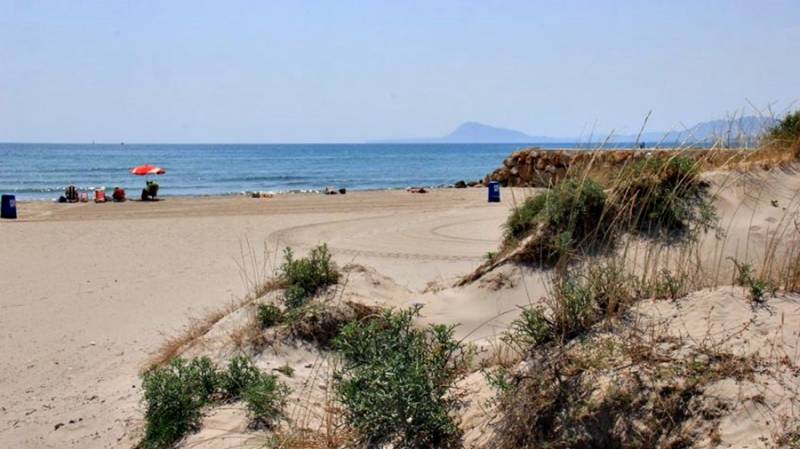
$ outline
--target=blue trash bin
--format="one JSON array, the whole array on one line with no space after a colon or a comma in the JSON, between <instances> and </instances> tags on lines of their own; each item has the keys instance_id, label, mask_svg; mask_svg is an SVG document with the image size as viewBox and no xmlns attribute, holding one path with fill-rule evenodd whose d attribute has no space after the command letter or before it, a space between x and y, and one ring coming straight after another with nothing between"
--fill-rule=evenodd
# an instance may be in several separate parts
<instances>
[{"instance_id":1,"label":"blue trash bin","mask_svg":"<svg viewBox=\"0 0 800 449\"><path fill-rule=\"evenodd\" d=\"M9 219L16 219L17 217L16 204L15 195L2 195L0 203L0 218Z\"/></svg>"},{"instance_id":2,"label":"blue trash bin","mask_svg":"<svg viewBox=\"0 0 800 449\"><path fill-rule=\"evenodd\" d=\"M496 181L490 181L488 187L488 202L500 202L500 183Z\"/></svg>"}]
</instances>

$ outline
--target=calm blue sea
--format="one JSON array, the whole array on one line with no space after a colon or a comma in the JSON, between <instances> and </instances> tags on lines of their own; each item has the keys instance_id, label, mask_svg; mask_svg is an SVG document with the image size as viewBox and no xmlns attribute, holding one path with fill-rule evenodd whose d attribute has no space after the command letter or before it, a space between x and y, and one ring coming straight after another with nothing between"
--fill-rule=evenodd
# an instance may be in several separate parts
<instances>
[{"instance_id":1,"label":"calm blue sea","mask_svg":"<svg viewBox=\"0 0 800 449\"><path fill-rule=\"evenodd\" d=\"M498 167L511 152L532 145L549 147L541 144L266 144L241 145L189 144L178 145L164 144L22 144L0 143L0 193L14 194L21 200L58 198L66 185L73 184L82 189L121 186L135 195L144 184L144 179L127 173L134 166L147 163L166 168L167 174L156 178L161 186L159 194L167 196L183 196L235 194L245 191L273 191L278 192L319 190L326 186L343 187L353 190L404 188L410 186L433 186L448 185L460 180L477 180ZM550 146L567 147L571 145L559 144Z\"/></svg>"}]
</instances>

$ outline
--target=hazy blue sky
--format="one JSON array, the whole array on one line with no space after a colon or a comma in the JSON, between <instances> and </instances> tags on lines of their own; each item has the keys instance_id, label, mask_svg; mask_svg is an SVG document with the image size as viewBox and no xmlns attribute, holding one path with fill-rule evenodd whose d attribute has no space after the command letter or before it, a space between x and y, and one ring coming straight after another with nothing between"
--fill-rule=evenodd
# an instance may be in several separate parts
<instances>
[{"instance_id":1,"label":"hazy blue sky","mask_svg":"<svg viewBox=\"0 0 800 449\"><path fill-rule=\"evenodd\" d=\"M598 129L635 133L648 110L653 109L650 131L716 118L747 106L748 99L761 108L773 103L780 112L800 96L800 1L493 1L218 1L0 1L0 141L251 142L341 142L443 135L463 121L473 120L541 135L581 135L596 122Z\"/></svg>"}]
</instances>

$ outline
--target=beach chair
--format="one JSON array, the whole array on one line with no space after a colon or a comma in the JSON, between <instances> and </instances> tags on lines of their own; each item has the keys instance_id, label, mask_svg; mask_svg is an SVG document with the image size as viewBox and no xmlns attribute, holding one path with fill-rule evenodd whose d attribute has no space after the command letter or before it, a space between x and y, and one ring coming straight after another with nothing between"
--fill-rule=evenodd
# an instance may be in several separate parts
<instances>
[{"instance_id":1,"label":"beach chair","mask_svg":"<svg viewBox=\"0 0 800 449\"><path fill-rule=\"evenodd\" d=\"M74 185L70 185L66 187L65 191L65 195L66 201L72 203L77 202L79 201L79 197L77 188Z\"/></svg>"},{"instance_id":2,"label":"beach chair","mask_svg":"<svg viewBox=\"0 0 800 449\"><path fill-rule=\"evenodd\" d=\"M94 195L94 199L95 203L104 203L107 201L106 197L105 190L95 190Z\"/></svg>"}]
</instances>

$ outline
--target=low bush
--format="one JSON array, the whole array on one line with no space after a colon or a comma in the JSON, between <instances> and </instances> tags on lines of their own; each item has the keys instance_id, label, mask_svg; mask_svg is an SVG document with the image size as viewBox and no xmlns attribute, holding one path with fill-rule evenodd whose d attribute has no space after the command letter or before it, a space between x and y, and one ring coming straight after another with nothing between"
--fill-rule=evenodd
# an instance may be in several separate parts
<instances>
[{"instance_id":1,"label":"low bush","mask_svg":"<svg viewBox=\"0 0 800 449\"><path fill-rule=\"evenodd\" d=\"M682 271L673 271L667 268L663 268L651 276L644 278L633 278L632 283L636 292L636 296L641 298L664 299L676 300L687 295L690 290L690 278L689 273Z\"/></svg>"},{"instance_id":2,"label":"low bush","mask_svg":"<svg viewBox=\"0 0 800 449\"><path fill-rule=\"evenodd\" d=\"M284 302L289 309L302 306L322 288L339 282L340 274L327 246L323 244L312 249L306 258L295 259L293 252L289 247L284 250L284 261L280 270L280 275L287 285L284 293Z\"/></svg>"},{"instance_id":3,"label":"low bush","mask_svg":"<svg viewBox=\"0 0 800 449\"><path fill-rule=\"evenodd\" d=\"M800 138L800 110L788 114L767 132L767 138L776 143L783 144L789 144L796 143Z\"/></svg>"},{"instance_id":4,"label":"low bush","mask_svg":"<svg viewBox=\"0 0 800 449\"><path fill-rule=\"evenodd\" d=\"M708 185L701 179L699 164L693 159L683 156L676 156L668 158L651 157L640 160L623 170L613 191L613 200L617 209L621 214L621 223L630 229L649 234L669 233L688 230L694 226L708 228L713 226L717 218L715 209L706 196Z\"/></svg>"},{"instance_id":5,"label":"low bush","mask_svg":"<svg viewBox=\"0 0 800 449\"><path fill-rule=\"evenodd\" d=\"M266 329L282 322L284 318L283 313L280 308L272 304L265 304L263 303L258 305L257 310L257 319L263 329Z\"/></svg>"},{"instance_id":6,"label":"low bush","mask_svg":"<svg viewBox=\"0 0 800 449\"><path fill-rule=\"evenodd\" d=\"M343 356L343 366L335 373L337 397L344 406L346 422L357 431L360 441L368 447L392 447L400 449L453 447L459 444L460 431L453 415L460 405L454 385L465 373L467 355L464 346L453 338L453 328L440 325L419 329L414 326L414 318L418 316L418 308L404 311L388 311L366 322L353 322L344 327L333 343Z\"/></svg>"},{"instance_id":7,"label":"low bush","mask_svg":"<svg viewBox=\"0 0 800 449\"><path fill-rule=\"evenodd\" d=\"M503 336L503 340L521 353L525 353L532 349L552 341L565 342L585 332L592 326L605 318L611 319L617 316L629 307L638 296L631 286L633 279L625 273L621 267L610 263L597 263L591 266L577 266L559 273L552 281L552 288L542 305L523 308L519 317L512 322L508 332Z\"/></svg>"},{"instance_id":8,"label":"low bush","mask_svg":"<svg viewBox=\"0 0 800 449\"><path fill-rule=\"evenodd\" d=\"M138 447L144 449L159 449L171 447L188 433L197 429L200 423L202 408L223 399L244 399L253 422L269 425L279 416L289 389L274 376L261 372L247 358L237 357L231 360L227 370L221 371L206 356L189 361L179 358L174 359L167 366L154 368L143 375L143 385L145 409L145 435Z\"/></svg>"},{"instance_id":9,"label":"low bush","mask_svg":"<svg viewBox=\"0 0 800 449\"><path fill-rule=\"evenodd\" d=\"M277 379L277 376L260 372L259 375L246 386L242 392L242 398L245 403L247 411L252 423L265 427L272 427L276 421L283 417L283 410L286 404L286 399L289 393L288 387Z\"/></svg>"},{"instance_id":10,"label":"low bush","mask_svg":"<svg viewBox=\"0 0 800 449\"><path fill-rule=\"evenodd\" d=\"M551 324L552 330L561 341L569 340L586 330L597 320L596 305L594 293L586 278L576 272L570 271L555 280L554 289L547 302L551 312Z\"/></svg>"},{"instance_id":11,"label":"low bush","mask_svg":"<svg viewBox=\"0 0 800 449\"><path fill-rule=\"evenodd\" d=\"M502 337L503 341L511 346L520 353L526 353L530 348L538 346L552 339L553 335L552 323L546 316L545 308L539 307L526 307L521 310L520 316L511 323L508 331Z\"/></svg>"},{"instance_id":12,"label":"low bush","mask_svg":"<svg viewBox=\"0 0 800 449\"><path fill-rule=\"evenodd\" d=\"M591 252L606 246L613 234L608 232L609 214L606 194L600 185L589 179L584 180L568 179L548 190L535 196L530 197L512 211L505 224L504 243L507 247L512 247L535 231L538 235L528 245L523 261L550 264L578 253Z\"/></svg>"},{"instance_id":13,"label":"low bush","mask_svg":"<svg viewBox=\"0 0 800 449\"><path fill-rule=\"evenodd\" d=\"M258 381L262 373L253 363L251 358L241 356L235 356L229 361L227 370L221 377L221 388L227 398L234 400L239 398L244 390L250 385Z\"/></svg>"},{"instance_id":14,"label":"low bush","mask_svg":"<svg viewBox=\"0 0 800 449\"><path fill-rule=\"evenodd\" d=\"M156 368L144 374L143 381L146 426L144 438L140 447L150 449L166 448L170 447L187 433L198 428L202 407L210 402L218 384L218 374L216 368L208 358L195 359L190 362L177 358L165 367Z\"/></svg>"},{"instance_id":15,"label":"low bush","mask_svg":"<svg viewBox=\"0 0 800 449\"><path fill-rule=\"evenodd\" d=\"M755 274L751 265L744 263L740 263L736 260L732 259L737 271L736 283L748 289L748 298L755 303L762 303L766 301L768 295L774 295L777 289L771 281L762 279Z\"/></svg>"}]
</instances>

